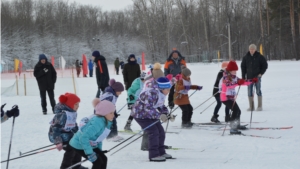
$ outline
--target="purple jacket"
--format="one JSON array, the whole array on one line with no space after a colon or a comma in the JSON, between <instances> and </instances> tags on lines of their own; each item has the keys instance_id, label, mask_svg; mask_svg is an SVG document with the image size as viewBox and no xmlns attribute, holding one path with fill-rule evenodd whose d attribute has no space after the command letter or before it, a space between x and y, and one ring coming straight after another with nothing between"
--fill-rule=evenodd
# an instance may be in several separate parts
<instances>
[{"instance_id":1,"label":"purple jacket","mask_svg":"<svg viewBox=\"0 0 300 169\"><path fill-rule=\"evenodd\" d=\"M133 104L131 116L135 117L133 118L144 119L159 119L160 115L163 114L167 114L168 112L168 110L164 104L164 103L166 96L157 89L152 89L154 88L142 91L138 99L134 105Z\"/></svg>"}]
</instances>

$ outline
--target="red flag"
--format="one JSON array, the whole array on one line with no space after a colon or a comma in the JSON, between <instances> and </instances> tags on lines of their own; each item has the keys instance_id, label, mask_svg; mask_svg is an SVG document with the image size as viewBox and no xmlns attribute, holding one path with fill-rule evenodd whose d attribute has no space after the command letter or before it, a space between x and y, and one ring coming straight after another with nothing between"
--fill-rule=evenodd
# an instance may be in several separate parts
<instances>
[{"instance_id":1,"label":"red flag","mask_svg":"<svg viewBox=\"0 0 300 169\"><path fill-rule=\"evenodd\" d=\"M19 65L19 77L22 71L22 62L20 60Z\"/></svg>"},{"instance_id":2,"label":"red flag","mask_svg":"<svg viewBox=\"0 0 300 169\"><path fill-rule=\"evenodd\" d=\"M83 77L87 77L88 72L87 61L86 57L83 53L82 58L82 63Z\"/></svg>"},{"instance_id":3,"label":"red flag","mask_svg":"<svg viewBox=\"0 0 300 169\"><path fill-rule=\"evenodd\" d=\"M54 60L55 62L54 58L55 60L54 56L51 56L51 62L54 68L55 63Z\"/></svg>"},{"instance_id":4,"label":"red flag","mask_svg":"<svg viewBox=\"0 0 300 169\"><path fill-rule=\"evenodd\" d=\"M145 66L145 55L143 51L142 54L142 70L144 71L146 69Z\"/></svg>"}]
</instances>

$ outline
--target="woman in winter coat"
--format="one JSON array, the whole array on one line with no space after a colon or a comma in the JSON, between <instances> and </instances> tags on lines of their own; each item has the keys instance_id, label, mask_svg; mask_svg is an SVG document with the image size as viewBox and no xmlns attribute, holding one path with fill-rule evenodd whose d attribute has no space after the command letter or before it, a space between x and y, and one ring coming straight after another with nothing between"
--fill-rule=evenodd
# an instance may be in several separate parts
<instances>
[{"instance_id":1,"label":"woman in winter coat","mask_svg":"<svg viewBox=\"0 0 300 169\"><path fill-rule=\"evenodd\" d=\"M166 96L170 92L171 85L168 79L164 77L156 79L157 84L157 88L149 88L143 91L142 92L139 97L135 104L133 105L131 114L140 126L144 129L149 126L154 125L144 130L148 132L149 152L149 160L159 162L165 161L168 159L172 158L172 156L166 153L164 145L165 137L165 132L161 124L159 118L164 122L168 120L167 113L168 115L168 109L164 104Z\"/></svg>"},{"instance_id":2,"label":"woman in winter coat","mask_svg":"<svg viewBox=\"0 0 300 169\"><path fill-rule=\"evenodd\" d=\"M57 149L60 151L63 149L65 151L62 162L60 168L60 169L64 169L69 167L81 161L81 156L76 153L71 147L69 144L69 141L78 130L78 126L76 121L77 117L77 111L79 107L80 98L74 94L70 93L66 93L66 94L60 96L59 98L59 102L55 107L54 111L55 115L53 119L51 120L50 125L49 133L48 134L50 142L55 144ZM85 167L79 165L79 166L73 168L80 169L86 169Z\"/></svg>"},{"instance_id":3,"label":"woman in winter coat","mask_svg":"<svg viewBox=\"0 0 300 169\"><path fill-rule=\"evenodd\" d=\"M110 132L110 128L112 124L112 121L114 117L115 108L114 104L106 100L102 101L96 98L93 102L93 105L95 109L95 114L90 118L86 124L81 127L79 132L77 132L71 140L70 144L77 153L79 155L83 157L88 159L89 161L93 163L92 169L107 169L107 158L102 150L102 142L107 136Z\"/></svg>"},{"instance_id":4,"label":"woman in winter coat","mask_svg":"<svg viewBox=\"0 0 300 169\"><path fill-rule=\"evenodd\" d=\"M232 113L230 119L230 125L231 129L230 130L230 134L241 134L241 132L237 130L240 129L246 129L246 127L240 125L240 119L241 111L236 101L236 94L235 87L237 86L246 85L250 85L252 81L253 83L257 83L257 78L253 78L252 80L248 80L246 81L243 79L241 79L236 76L236 72L238 69L238 67L235 61L230 61L227 66L226 70L223 74L223 76L220 83L222 83L221 86L221 92L220 97L223 104L227 107L232 110Z\"/></svg>"}]
</instances>

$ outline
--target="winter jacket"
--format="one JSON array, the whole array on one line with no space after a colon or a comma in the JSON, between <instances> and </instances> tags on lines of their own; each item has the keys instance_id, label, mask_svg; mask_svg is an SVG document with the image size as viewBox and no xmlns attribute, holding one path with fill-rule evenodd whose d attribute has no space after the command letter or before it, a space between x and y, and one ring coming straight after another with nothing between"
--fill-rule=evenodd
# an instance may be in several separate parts
<instances>
[{"instance_id":1,"label":"winter jacket","mask_svg":"<svg viewBox=\"0 0 300 169\"><path fill-rule=\"evenodd\" d=\"M43 65L40 61L35 65L34 70L34 75L37 81L39 88L40 91L50 90L54 90L57 77L57 74L54 68L51 63L47 62L44 64ZM44 70L45 68L49 70L46 73Z\"/></svg>"},{"instance_id":2,"label":"winter jacket","mask_svg":"<svg viewBox=\"0 0 300 169\"><path fill-rule=\"evenodd\" d=\"M104 56L100 55L100 57L96 57L94 61L96 65L96 76L98 88L106 88L109 84L108 85L110 77L109 76L108 68L106 62L106 60Z\"/></svg>"},{"instance_id":3,"label":"winter jacket","mask_svg":"<svg viewBox=\"0 0 300 169\"><path fill-rule=\"evenodd\" d=\"M258 77L259 74L263 75L268 67L268 64L264 56L260 54L260 53L256 51L253 55L252 57L249 51L243 58L241 63L242 77L244 79L251 79L257 77Z\"/></svg>"},{"instance_id":4,"label":"winter jacket","mask_svg":"<svg viewBox=\"0 0 300 169\"><path fill-rule=\"evenodd\" d=\"M76 68L79 68L80 69L82 64L77 60L75 63Z\"/></svg>"},{"instance_id":5,"label":"winter jacket","mask_svg":"<svg viewBox=\"0 0 300 169\"><path fill-rule=\"evenodd\" d=\"M223 76L224 71L222 68L218 73L214 86L213 91L213 95L215 95L215 97L220 97L220 93L216 93L219 92L219 86L220 80Z\"/></svg>"},{"instance_id":6,"label":"winter jacket","mask_svg":"<svg viewBox=\"0 0 300 169\"><path fill-rule=\"evenodd\" d=\"M120 64L119 59L116 59L114 62L114 64L115 68L119 68Z\"/></svg>"},{"instance_id":7,"label":"winter jacket","mask_svg":"<svg viewBox=\"0 0 300 169\"><path fill-rule=\"evenodd\" d=\"M125 65L123 61L122 61L118 64L120 64L121 69L124 69L124 65Z\"/></svg>"},{"instance_id":8,"label":"winter jacket","mask_svg":"<svg viewBox=\"0 0 300 169\"><path fill-rule=\"evenodd\" d=\"M106 131L104 130L110 129L111 127L112 122L105 119L105 117L93 116L74 136L70 141L69 144L76 149L83 150L87 156L93 153L93 149L97 148L101 150L102 150L102 141L93 146L90 143L90 141L94 141Z\"/></svg>"},{"instance_id":9,"label":"winter jacket","mask_svg":"<svg viewBox=\"0 0 300 169\"><path fill-rule=\"evenodd\" d=\"M185 58L177 51L173 51L169 56L166 62L165 61L164 69L164 73L166 77L168 74L172 74L175 78L176 75L181 73L181 66L184 65L186 66ZM178 59L176 60L173 59L172 56L174 52L177 52L178 54Z\"/></svg>"},{"instance_id":10,"label":"winter jacket","mask_svg":"<svg viewBox=\"0 0 300 169\"><path fill-rule=\"evenodd\" d=\"M105 88L104 93L100 96L100 100L102 101L105 100L112 102L115 106L116 104L116 100L117 102L118 97L115 92L112 88L113 87L109 86Z\"/></svg>"},{"instance_id":11,"label":"winter jacket","mask_svg":"<svg viewBox=\"0 0 300 169\"><path fill-rule=\"evenodd\" d=\"M159 119L160 115L163 114L167 114L168 112L168 110L164 104L166 96L160 91L158 89L152 88L150 88L146 90L141 92L141 93L135 104L133 105L132 110L131 116L138 119Z\"/></svg>"},{"instance_id":12,"label":"winter jacket","mask_svg":"<svg viewBox=\"0 0 300 169\"><path fill-rule=\"evenodd\" d=\"M126 90L128 90L130 87L132 83L136 78L140 77L141 72L139 64L138 65L135 61L135 63L130 63L130 62L124 65L123 74L124 82Z\"/></svg>"},{"instance_id":13,"label":"winter jacket","mask_svg":"<svg viewBox=\"0 0 300 169\"><path fill-rule=\"evenodd\" d=\"M235 75L231 75L227 72L225 72L224 71L223 76L220 82L221 84L221 91L220 98L222 102L229 100L230 100L234 101L235 99L236 94L235 87L240 85L237 84L237 83L240 78L239 78ZM250 85L252 80L246 80L244 84L242 85ZM231 77L231 81L230 79Z\"/></svg>"},{"instance_id":14,"label":"winter jacket","mask_svg":"<svg viewBox=\"0 0 300 169\"><path fill-rule=\"evenodd\" d=\"M187 77L182 76L182 79L178 80L175 85L174 92L174 104L179 105L185 105L190 104L188 93L188 92L190 89L195 90L197 90L198 86L196 85L191 85L191 81L190 78L185 78Z\"/></svg>"},{"instance_id":15,"label":"winter jacket","mask_svg":"<svg viewBox=\"0 0 300 169\"><path fill-rule=\"evenodd\" d=\"M93 70L93 68L94 66L92 61L90 60L88 64L89 70Z\"/></svg>"},{"instance_id":16,"label":"winter jacket","mask_svg":"<svg viewBox=\"0 0 300 169\"><path fill-rule=\"evenodd\" d=\"M50 124L50 128L48 134L49 139L51 143L58 144L64 142L69 142L69 141L78 130L78 126L76 122L77 114L77 112L76 112L64 104L59 103L55 106L54 111L55 115L53 119L51 120Z\"/></svg>"},{"instance_id":17,"label":"winter jacket","mask_svg":"<svg viewBox=\"0 0 300 169\"><path fill-rule=\"evenodd\" d=\"M134 104L139 96L139 95L143 89L144 84L140 78L136 78L133 82L131 86L128 90L127 92L128 96L129 99L131 94L133 97L134 95L134 100L132 100L128 99L128 103L130 104Z\"/></svg>"}]
</instances>

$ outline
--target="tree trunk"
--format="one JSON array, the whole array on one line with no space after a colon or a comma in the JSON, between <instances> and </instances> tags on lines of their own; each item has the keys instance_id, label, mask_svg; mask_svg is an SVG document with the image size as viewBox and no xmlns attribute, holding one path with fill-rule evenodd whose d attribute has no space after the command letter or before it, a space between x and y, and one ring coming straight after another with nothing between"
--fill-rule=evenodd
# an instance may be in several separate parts
<instances>
[{"instance_id":1,"label":"tree trunk","mask_svg":"<svg viewBox=\"0 0 300 169\"><path fill-rule=\"evenodd\" d=\"M298 59L296 48L296 44L295 25L294 10L294 0L290 0L289 3L290 1L290 15L291 27L292 39L293 45L292 43L293 49L294 58L295 56L297 61Z\"/></svg>"}]
</instances>

